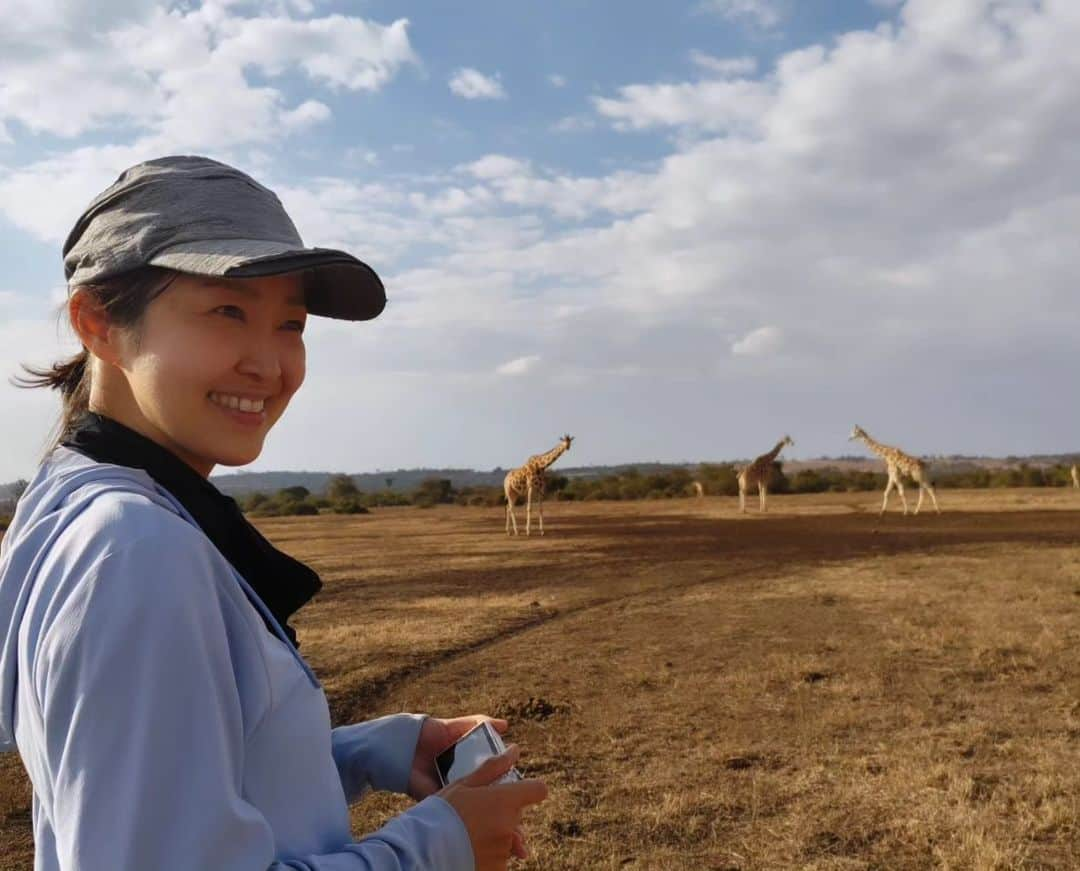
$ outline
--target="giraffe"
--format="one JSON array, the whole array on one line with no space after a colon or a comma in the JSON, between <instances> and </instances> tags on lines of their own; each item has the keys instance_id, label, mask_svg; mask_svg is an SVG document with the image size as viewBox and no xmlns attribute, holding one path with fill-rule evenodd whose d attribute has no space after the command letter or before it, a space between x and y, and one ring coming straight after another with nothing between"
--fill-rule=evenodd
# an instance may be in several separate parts
<instances>
[{"instance_id":1,"label":"giraffe","mask_svg":"<svg viewBox=\"0 0 1080 871\"><path fill-rule=\"evenodd\" d=\"M1077 464L1073 464L1070 469L1070 473L1074 490L1075 489L1080 489L1080 471L1078 468Z\"/></svg>"},{"instance_id":2,"label":"giraffe","mask_svg":"<svg viewBox=\"0 0 1080 871\"><path fill-rule=\"evenodd\" d=\"M883 503L879 516L885 513L890 492L894 486L898 491L903 505L903 514L908 514L908 508L901 479L901 475L906 475L914 480L919 486L919 496L914 513L918 514L923 500L924 492L929 492L936 512L940 514L933 483L929 480L925 464L921 459L909 455L894 447L882 444L874 440L860 427L855 425L848 440L862 440L870 450L886 461L888 476L888 482L885 490Z\"/></svg>"},{"instance_id":3,"label":"giraffe","mask_svg":"<svg viewBox=\"0 0 1080 871\"><path fill-rule=\"evenodd\" d=\"M739 471L738 478L740 509L740 513L746 513L746 493L750 486L757 485L759 497L759 510L764 513L766 509L767 486L770 471L774 461L785 445L794 445L793 441L789 435L785 435L771 451L758 457L750 464Z\"/></svg>"},{"instance_id":4,"label":"giraffe","mask_svg":"<svg viewBox=\"0 0 1080 871\"><path fill-rule=\"evenodd\" d=\"M504 492L506 500L506 534L509 535L512 521L514 535L519 534L513 509L519 497L525 494L527 501L526 535L531 535L531 504L535 493L538 498L539 524L540 535L544 535L543 526L542 505L546 483L545 470L570 448L573 437L568 434L563 436L558 445L546 453L531 456L524 465L508 472L504 480Z\"/></svg>"},{"instance_id":5,"label":"giraffe","mask_svg":"<svg viewBox=\"0 0 1080 871\"><path fill-rule=\"evenodd\" d=\"M691 486L697 498L704 498L704 491L703 486L700 481L695 480L691 482Z\"/></svg>"}]
</instances>

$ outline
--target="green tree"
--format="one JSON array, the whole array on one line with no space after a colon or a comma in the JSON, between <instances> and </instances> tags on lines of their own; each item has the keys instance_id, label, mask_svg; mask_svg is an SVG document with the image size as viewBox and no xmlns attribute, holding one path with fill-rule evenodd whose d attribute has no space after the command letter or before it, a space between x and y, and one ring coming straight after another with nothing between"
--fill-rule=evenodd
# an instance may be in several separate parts
<instances>
[{"instance_id":1,"label":"green tree","mask_svg":"<svg viewBox=\"0 0 1080 871\"><path fill-rule=\"evenodd\" d=\"M351 497L356 497L360 495L360 491L350 476L345 474L336 474L331 477L328 482L325 489L325 494L328 499L332 501L338 501L347 499Z\"/></svg>"},{"instance_id":2,"label":"green tree","mask_svg":"<svg viewBox=\"0 0 1080 871\"><path fill-rule=\"evenodd\" d=\"M242 510L249 512L258 510L267 506L271 499L264 493L258 491L249 494L240 501Z\"/></svg>"},{"instance_id":3,"label":"green tree","mask_svg":"<svg viewBox=\"0 0 1080 871\"><path fill-rule=\"evenodd\" d=\"M428 478L420 483L413 495L413 503L422 507L430 507L436 504L453 502L455 495L450 479Z\"/></svg>"},{"instance_id":4,"label":"green tree","mask_svg":"<svg viewBox=\"0 0 1080 871\"><path fill-rule=\"evenodd\" d=\"M25 492L29 485L28 481L24 479L17 479L12 486L12 497L16 505Z\"/></svg>"}]
</instances>

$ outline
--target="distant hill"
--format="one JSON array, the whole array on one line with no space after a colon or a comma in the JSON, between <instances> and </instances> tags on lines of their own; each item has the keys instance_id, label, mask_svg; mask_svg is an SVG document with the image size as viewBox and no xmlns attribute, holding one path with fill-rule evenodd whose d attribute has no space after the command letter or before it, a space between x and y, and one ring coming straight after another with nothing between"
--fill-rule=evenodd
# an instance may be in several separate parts
<instances>
[{"instance_id":1,"label":"distant hill","mask_svg":"<svg viewBox=\"0 0 1080 871\"><path fill-rule=\"evenodd\" d=\"M501 486L507 470L497 467L489 471L455 468L420 468L351 474L352 481L364 492L384 490L411 491L427 478L449 479L455 489L471 486ZM273 471L264 472L227 473L211 476L211 481L224 493L237 496L257 491L270 493L287 487L302 486L314 493L321 493L335 472ZM1002 458L956 455L924 458L939 472L960 472L977 468L1000 468L1024 464L1043 467L1080 462L1079 454L1012 456ZM554 466L553 473L569 477L601 477L634 468L644 474L652 474L679 468L694 470L703 462L744 464L749 458L735 460L714 460L675 463L649 462L591 466ZM878 458L858 456L783 461L784 471L791 473L802 469L832 467L848 471L879 470L884 466ZM0 485L0 504L12 498L14 482Z\"/></svg>"}]
</instances>

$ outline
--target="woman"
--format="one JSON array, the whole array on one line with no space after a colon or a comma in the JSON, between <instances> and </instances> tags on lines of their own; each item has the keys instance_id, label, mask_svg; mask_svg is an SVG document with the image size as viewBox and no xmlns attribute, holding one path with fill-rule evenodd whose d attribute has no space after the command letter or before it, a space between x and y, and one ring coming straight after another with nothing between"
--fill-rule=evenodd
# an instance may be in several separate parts
<instances>
[{"instance_id":1,"label":"woman","mask_svg":"<svg viewBox=\"0 0 1080 871\"><path fill-rule=\"evenodd\" d=\"M85 350L26 383L60 389L65 402L60 437L24 494L0 550L0 744L17 746L32 782L36 868L138 871L180 869L504 869L511 855L525 856L519 814L546 794L540 781L496 784L518 758L516 746L464 780L438 791L433 757L484 716L444 720L405 713L332 730L322 687L298 652L289 619L321 586L315 572L273 548L207 480L214 466L250 464L305 377L304 324L309 314L356 320L375 318L386 303L381 281L369 267L344 252L306 248L274 193L231 167L200 157L167 157L132 167L89 205L64 244L70 322ZM369 788L406 792L419 802L370 836L352 841L347 803Z\"/></svg>"}]
</instances>

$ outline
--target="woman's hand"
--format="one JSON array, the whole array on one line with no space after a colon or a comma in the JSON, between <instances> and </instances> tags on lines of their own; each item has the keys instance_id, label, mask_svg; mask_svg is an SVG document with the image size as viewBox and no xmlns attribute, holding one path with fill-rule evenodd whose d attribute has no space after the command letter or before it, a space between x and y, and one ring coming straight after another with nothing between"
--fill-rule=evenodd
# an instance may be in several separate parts
<instances>
[{"instance_id":1,"label":"woman's hand","mask_svg":"<svg viewBox=\"0 0 1080 871\"><path fill-rule=\"evenodd\" d=\"M510 770L519 757L520 751L516 745L511 745L505 753L488 759L469 775L446 787L437 794L452 806L464 823L470 839L477 871L505 871L512 856L527 857L520 825L521 813L526 806L542 802L547 796L547 787L542 781L531 779L501 784L495 782Z\"/></svg>"},{"instance_id":2,"label":"woman's hand","mask_svg":"<svg viewBox=\"0 0 1080 871\"><path fill-rule=\"evenodd\" d=\"M509 724L503 719L497 719L484 715L473 715L450 719L442 719L431 717L425 719L418 739L407 788L408 794L418 801L437 792L442 787L437 775L435 761L437 755L450 746L471 729L482 722L489 722L499 734L504 734Z\"/></svg>"}]
</instances>

